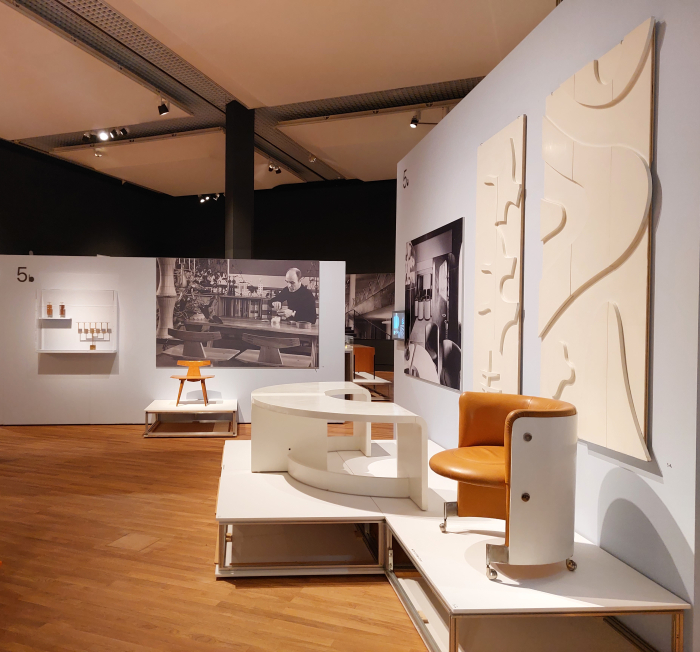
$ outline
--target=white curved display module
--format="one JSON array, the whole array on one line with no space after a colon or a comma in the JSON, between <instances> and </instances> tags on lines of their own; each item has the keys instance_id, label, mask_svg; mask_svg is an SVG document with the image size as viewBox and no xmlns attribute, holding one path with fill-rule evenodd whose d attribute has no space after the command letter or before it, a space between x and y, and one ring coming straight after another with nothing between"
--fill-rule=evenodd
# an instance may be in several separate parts
<instances>
[{"instance_id":1,"label":"white curved display module","mask_svg":"<svg viewBox=\"0 0 700 652\"><path fill-rule=\"evenodd\" d=\"M252 391L251 467L253 472L287 472L298 481L311 486L340 493L386 497L409 497L422 509L427 509L427 482L428 462L426 425L422 418L393 403L371 403L369 391L351 382L327 382L272 386ZM397 477L356 476L327 470L327 453L333 450L361 450L365 456L371 457L371 422L397 424ZM353 421L353 436L328 438L327 421Z\"/></svg>"}]
</instances>

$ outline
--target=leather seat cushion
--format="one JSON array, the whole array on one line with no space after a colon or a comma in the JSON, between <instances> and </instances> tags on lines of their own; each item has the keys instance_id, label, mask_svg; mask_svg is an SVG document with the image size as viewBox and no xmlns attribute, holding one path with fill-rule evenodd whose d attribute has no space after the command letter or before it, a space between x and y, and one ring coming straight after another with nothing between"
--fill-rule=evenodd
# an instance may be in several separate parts
<instances>
[{"instance_id":1,"label":"leather seat cushion","mask_svg":"<svg viewBox=\"0 0 700 652\"><path fill-rule=\"evenodd\" d=\"M436 454L430 460L430 468L438 474L461 482L484 487L505 487L505 448L501 446L471 446L447 450Z\"/></svg>"}]
</instances>

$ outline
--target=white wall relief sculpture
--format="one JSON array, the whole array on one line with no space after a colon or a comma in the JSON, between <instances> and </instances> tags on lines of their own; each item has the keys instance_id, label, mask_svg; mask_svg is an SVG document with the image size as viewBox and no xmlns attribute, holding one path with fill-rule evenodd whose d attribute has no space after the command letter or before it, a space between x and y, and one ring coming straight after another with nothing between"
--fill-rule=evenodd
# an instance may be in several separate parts
<instances>
[{"instance_id":1,"label":"white wall relief sculpture","mask_svg":"<svg viewBox=\"0 0 700 652\"><path fill-rule=\"evenodd\" d=\"M521 265L523 210L525 116L521 116L479 147L477 161L476 261L475 280L474 347L473 391L520 394L521 300Z\"/></svg>"},{"instance_id":2,"label":"white wall relief sculpture","mask_svg":"<svg viewBox=\"0 0 700 652\"><path fill-rule=\"evenodd\" d=\"M653 90L654 20L649 19L625 37L619 45L578 71L547 99L543 130L543 155L545 162L544 198L541 204L541 238L544 244L543 267L539 301L539 330L542 341L541 394L573 402L579 413L578 433L582 439L643 460L650 460L646 442L649 275Z\"/></svg>"}]
</instances>

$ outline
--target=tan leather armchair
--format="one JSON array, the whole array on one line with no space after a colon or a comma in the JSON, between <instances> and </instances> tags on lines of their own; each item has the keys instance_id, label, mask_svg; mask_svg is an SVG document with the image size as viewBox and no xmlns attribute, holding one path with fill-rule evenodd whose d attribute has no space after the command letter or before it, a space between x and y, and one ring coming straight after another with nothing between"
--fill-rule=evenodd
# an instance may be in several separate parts
<instances>
[{"instance_id":1,"label":"tan leather armchair","mask_svg":"<svg viewBox=\"0 0 700 652\"><path fill-rule=\"evenodd\" d=\"M440 475L459 481L457 503L446 503L442 531L446 532L448 516L497 518L506 520L505 546L487 546L487 573L493 580L497 576L490 563L545 564L566 559L570 571L576 568L570 557L573 553L573 528L576 445L576 408L568 403L552 399L494 393L465 392L459 399L459 447L436 454L430 460L430 468Z\"/></svg>"}]
</instances>

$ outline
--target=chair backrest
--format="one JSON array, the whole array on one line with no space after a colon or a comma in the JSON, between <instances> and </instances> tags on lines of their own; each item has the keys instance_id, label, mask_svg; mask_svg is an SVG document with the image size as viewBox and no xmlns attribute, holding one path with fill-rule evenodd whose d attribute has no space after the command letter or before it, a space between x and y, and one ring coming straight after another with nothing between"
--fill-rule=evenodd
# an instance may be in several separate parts
<instances>
[{"instance_id":1,"label":"chair backrest","mask_svg":"<svg viewBox=\"0 0 700 652\"><path fill-rule=\"evenodd\" d=\"M568 416L576 414L576 408L567 402L539 397L495 393L475 392L464 392L459 399L459 446L504 446L506 430L510 431L514 420L521 416L543 417L556 416Z\"/></svg>"},{"instance_id":2,"label":"chair backrest","mask_svg":"<svg viewBox=\"0 0 700 652\"><path fill-rule=\"evenodd\" d=\"M211 365L211 361L207 360L202 361L198 361L178 360L177 363L179 365L188 367L187 377L200 378L201 376L200 367L205 366Z\"/></svg>"}]
</instances>

